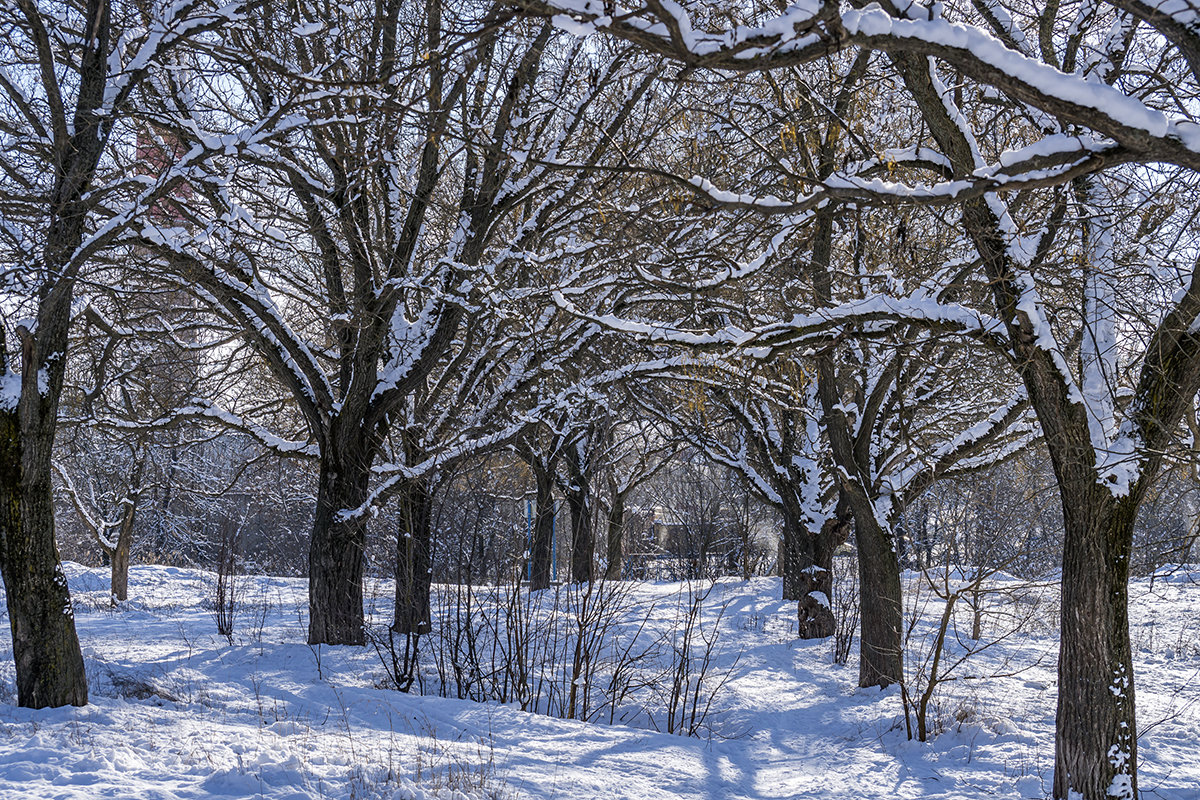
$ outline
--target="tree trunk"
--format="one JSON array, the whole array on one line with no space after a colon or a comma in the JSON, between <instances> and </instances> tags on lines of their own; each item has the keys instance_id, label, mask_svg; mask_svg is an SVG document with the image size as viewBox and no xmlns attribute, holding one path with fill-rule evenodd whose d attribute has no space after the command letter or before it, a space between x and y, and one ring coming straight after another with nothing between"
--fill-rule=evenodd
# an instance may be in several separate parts
<instances>
[{"instance_id":1,"label":"tree trunk","mask_svg":"<svg viewBox=\"0 0 1200 800\"><path fill-rule=\"evenodd\" d=\"M125 500L115 548L109 555L111 571L111 587L110 596L114 605L128 600L128 576L134 524L136 519L137 509L141 494L143 476L147 459L143 453L142 457L136 459L130 484L129 496Z\"/></svg>"},{"instance_id":2,"label":"tree trunk","mask_svg":"<svg viewBox=\"0 0 1200 800\"><path fill-rule=\"evenodd\" d=\"M114 605L128 600L128 577L133 527L136 514L136 498L131 498L125 507L118 532L116 546L109 555L111 571L111 598Z\"/></svg>"},{"instance_id":3,"label":"tree trunk","mask_svg":"<svg viewBox=\"0 0 1200 800\"><path fill-rule=\"evenodd\" d=\"M859 683L861 687L878 686L882 688L900 681L902 676L901 650L902 606L899 566L891 535L880 526L873 516L855 514L855 518L860 584L860 672Z\"/></svg>"},{"instance_id":4,"label":"tree trunk","mask_svg":"<svg viewBox=\"0 0 1200 800\"><path fill-rule=\"evenodd\" d=\"M370 470L336 463L323 457L320 469L318 494L309 552L309 644L360 645L364 643L363 578L366 520L361 517L342 519L343 510L358 508L365 501ZM365 463L360 458L353 463Z\"/></svg>"},{"instance_id":5,"label":"tree trunk","mask_svg":"<svg viewBox=\"0 0 1200 800\"><path fill-rule=\"evenodd\" d=\"M566 494L572 525L571 578L574 583L592 582L594 575L595 538L591 504L591 487L587 460L578 443L567 449L567 464L569 484Z\"/></svg>"},{"instance_id":6,"label":"tree trunk","mask_svg":"<svg viewBox=\"0 0 1200 800\"><path fill-rule=\"evenodd\" d=\"M836 365L832 352L826 351L817 356L817 388L833 460L840 472L839 481L840 503L852 511L857 538L860 585L860 686L886 687L902 678L901 636L902 609L898 559L892 532L883 528L877 518L869 452L865 439L855 434L844 410ZM818 213L813 237L812 274L815 298L823 305L831 302L832 275L830 271L834 225L833 210L827 206ZM830 138L822 151L821 174L826 177L834 171Z\"/></svg>"},{"instance_id":7,"label":"tree trunk","mask_svg":"<svg viewBox=\"0 0 1200 800\"><path fill-rule=\"evenodd\" d=\"M431 630L431 606L430 602L432 541L432 494L425 480L408 481L398 496L400 523L400 529L398 533L394 617L393 630L398 633L411 634L425 634Z\"/></svg>"},{"instance_id":8,"label":"tree trunk","mask_svg":"<svg viewBox=\"0 0 1200 800\"><path fill-rule=\"evenodd\" d=\"M826 638L836 632L836 621L831 605L833 593L833 560L835 551L848 537L850 522L849 515L839 516L835 515L826 520L821 529L815 536L809 537L810 547L805 553L806 562L799 572L802 581L801 594L798 603L798 636L802 639Z\"/></svg>"},{"instance_id":9,"label":"tree trunk","mask_svg":"<svg viewBox=\"0 0 1200 800\"><path fill-rule=\"evenodd\" d=\"M973 591L971 596L972 616L972 628L970 637L973 641L977 641L981 638L982 634L983 593L979 591Z\"/></svg>"},{"instance_id":10,"label":"tree trunk","mask_svg":"<svg viewBox=\"0 0 1200 800\"><path fill-rule=\"evenodd\" d=\"M1029 296L1025 275L1008 260L1003 226L986 199L981 197L963 203L963 226L981 255L1000 319L1005 319L1015 363L1035 410L1053 463L1065 517L1054 797L1090 800L1137 796L1133 673L1128 631L1127 582L1134 519L1147 481L1157 474L1163 448L1198 389L1194 331L1196 275L1186 295L1161 324L1147 348L1136 394L1128 404L1144 454L1137 485L1118 501L1095 472L1096 456L1084 405L1071 396L1079 390L1066 381L1037 330L1038 321L1020 308ZM969 175L978 167L975 146L959 127L931 78L928 60L916 54L894 53L889 56L903 76L932 133L960 176Z\"/></svg>"},{"instance_id":11,"label":"tree trunk","mask_svg":"<svg viewBox=\"0 0 1200 800\"><path fill-rule=\"evenodd\" d=\"M611 507L607 515L607 564L605 574L605 580L621 580L623 571L623 537L625 522L625 497L621 494L614 494Z\"/></svg>"},{"instance_id":12,"label":"tree trunk","mask_svg":"<svg viewBox=\"0 0 1200 800\"><path fill-rule=\"evenodd\" d=\"M590 582L594 576L594 532L588 490L570 491L567 496L572 522L572 552L571 561L572 581L577 583Z\"/></svg>"},{"instance_id":13,"label":"tree trunk","mask_svg":"<svg viewBox=\"0 0 1200 800\"><path fill-rule=\"evenodd\" d=\"M35 330L18 327L22 357L20 400L10 395L0 400L0 569L3 573L13 641L19 705L32 708L87 704L87 684L69 593L56 547L51 482L51 459L66 361L73 292L81 263L76 257L94 200L86 197L107 139L111 116L99 112L107 95L110 31L109 2L87 2L78 49L72 56L79 67L73 115L59 97L49 113L70 116L74 122L69 140L56 133L52 148L53 190L46 196L49 225L46 230L36 293L38 308ZM7 362L7 343L0 332L0 377L11 379ZM40 43L34 45L44 66L57 56Z\"/></svg>"},{"instance_id":14,"label":"tree trunk","mask_svg":"<svg viewBox=\"0 0 1200 800\"><path fill-rule=\"evenodd\" d=\"M818 356L818 391L825 416L824 420L834 461L842 473L839 484L839 506L852 514L857 539L860 586L860 670L859 685L885 687L902 679L902 598L898 558L891 530L883 527L877 516L876 495L869 474L868 451L856 445L849 423L841 407L835 367L831 355Z\"/></svg>"},{"instance_id":15,"label":"tree trunk","mask_svg":"<svg viewBox=\"0 0 1200 800\"><path fill-rule=\"evenodd\" d=\"M812 563L812 553L807 541L810 537L798 515L789 510L784 512L783 535L780 543L779 568L782 581L782 600L787 601L800 601L807 592L806 588L807 580L802 573L806 566Z\"/></svg>"},{"instance_id":16,"label":"tree trunk","mask_svg":"<svg viewBox=\"0 0 1200 800\"><path fill-rule=\"evenodd\" d=\"M19 706L37 708L87 704L88 695L85 669L75 626L71 600L55 542L51 481L51 453L53 441L55 404L34 390L24 390L19 409L0 409L0 557L12 636ZM46 406L51 406L47 420Z\"/></svg>"},{"instance_id":17,"label":"tree trunk","mask_svg":"<svg viewBox=\"0 0 1200 800\"><path fill-rule=\"evenodd\" d=\"M1063 557L1059 675L1054 791L1055 798L1081 797L1091 800L1113 797L1132 798L1137 796L1133 665L1128 628L1128 565L1138 500L1126 497L1117 502L1105 488L1095 484L1080 491L1061 486L1066 540Z\"/></svg>"},{"instance_id":18,"label":"tree trunk","mask_svg":"<svg viewBox=\"0 0 1200 800\"><path fill-rule=\"evenodd\" d=\"M536 505L534 517L533 540L530 544L530 586L531 590L547 589L551 584L554 527L553 468L539 465L533 468L536 484Z\"/></svg>"}]
</instances>

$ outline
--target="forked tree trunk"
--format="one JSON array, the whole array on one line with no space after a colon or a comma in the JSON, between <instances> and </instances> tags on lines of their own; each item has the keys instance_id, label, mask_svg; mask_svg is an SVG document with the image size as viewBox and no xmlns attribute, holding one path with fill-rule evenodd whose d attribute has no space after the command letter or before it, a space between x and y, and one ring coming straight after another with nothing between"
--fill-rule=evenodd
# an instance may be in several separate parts
<instances>
[{"instance_id":1,"label":"forked tree trunk","mask_svg":"<svg viewBox=\"0 0 1200 800\"><path fill-rule=\"evenodd\" d=\"M1128 566L1138 501L1127 497L1117 502L1104 487L1096 485L1079 492L1060 486L1064 508L1065 540L1062 578L1061 627L1054 797L1137 798L1135 704L1132 656L1128 626ZM1101 760L1094 756L1102 751L1108 757Z\"/></svg>"},{"instance_id":2,"label":"forked tree trunk","mask_svg":"<svg viewBox=\"0 0 1200 800\"><path fill-rule=\"evenodd\" d=\"M56 547L51 488L51 458L66 362L74 285L81 265L77 257L94 199L86 197L112 125L112 111L100 113L107 96L110 35L110 3L92 0L83 5L82 32L71 57L78 66L78 80L71 83L76 95L73 111L58 97L48 113L74 119L70 132L56 132L51 148L54 188L45 197L48 222L39 269L37 324L32 332L20 326L22 360L20 401L14 402L10 391L0 404L0 567L4 578L13 642L19 704L30 708L87 703L87 684L67 585ZM44 38L31 44L52 81L57 52ZM7 377L7 344L0 333L0 375ZM42 12L32 4L21 4L31 18Z\"/></svg>"},{"instance_id":3,"label":"forked tree trunk","mask_svg":"<svg viewBox=\"0 0 1200 800\"><path fill-rule=\"evenodd\" d=\"M359 515L348 519L343 516L344 510L358 508L365 501L370 471L322 459L316 510L310 542L309 561L309 644L360 645L364 643L363 586L363 567L367 520Z\"/></svg>"},{"instance_id":4,"label":"forked tree trunk","mask_svg":"<svg viewBox=\"0 0 1200 800\"><path fill-rule=\"evenodd\" d=\"M817 356L817 386L834 463L842 473L839 482L841 501L852 512L857 536L860 585L860 687L885 686L899 682L902 676L901 632L902 606L898 559L891 531L881 527L872 498L868 452L854 432L844 411L835 360L830 351ZM826 306L832 302L832 275L830 270L833 241L834 220L832 207L826 207L817 214L812 250L814 292L818 302ZM822 148L820 174L827 178L834 170L832 139L831 135Z\"/></svg>"},{"instance_id":5,"label":"forked tree trunk","mask_svg":"<svg viewBox=\"0 0 1200 800\"><path fill-rule=\"evenodd\" d=\"M858 460L862 452L857 447L848 422L839 405L836 374L831 356L823 355L818 358L818 390L825 415L825 422L834 461L844 474L839 487L840 505L852 515L857 541L860 588L860 670L859 685L885 687L902 679L902 594L899 571L899 563L892 532L881 525L869 485L868 470Z\"/></svg>"},{"instance_id":6,"label":"forked tree trunk","mask_svg":"<svg viewBox=\"0 0 1200 800\"><path fill-rule=\"evenodd\" d=\"M606 516L607 536L607 564L605 572L605 580L621 580L623 571L623 539L625 523L625 497L621 494L614 494L611 506Z\"/></svg>"},{"instance_id":7,"label":"forked tree trunk","mask_svg":"<svg viewBox=\"0 0 1200 800\"><path fill-rule=\"evenodd\" d=\"M1129 406L1144 453L1137 485L1118 501L1096 473L1096 455L1085 406L1071 396L1079 391L1062 379L1061 368L1043 348L1033 320L1018 311L1029 290L1022 274L1008 261L1003 226L984 197L965 201L962 221L983 261L1001 319L1006 320L1017 367L1039 420L1054 467L1063 506L1065 532L1062 579L1061 620L1054 797L1090 800L1137 797L1133 669L1128 630L1128 567L1134 521L1147 482L1157 474L1167 441L1199 389L1194 324L1198 312L1195 282L1161 324L1147 348L1137 391ZM916 54L893 53L889 56L904 78L932 133L953 164L956 176L970 175L977 167L974 145L950 115L940 91L931 79L928 59Z\"/></svg>"},{"instance_id":8,"label":"forked tree trunk","mask_svg":"<svg viewBox=\"0 0 1200 800\"><path fill-rule=\"evenodd\" d=\"M128 578L133 530L136 514L136 499L131 499L125 507L120 524L115 548L109 553L110 561L110 595L114 605L128 600Z\"/></svg>"},{"instance_id":9,"label":"forked tree trunk","mask_svg":"<svg viewBox=\"0 0 1200 800\"><path fill-rule=\"evenodd\" d=\"M536 494L533 527L533 539L530 545L530 590L546 589L551 585L552 569L554 524L553 467L549 469L536 465L533 470L536 484Z\"/></svg>"},{"instance_id":10,"label":"forked tree trunk","mask_svg":"<svg viewBox=\"0 0 1200 800\"><path fill-rule=\"evenodd\" d=\"M431 614L432 496L427 481L419 479L407 482L397 498L399 506L400 528L398 532L394 616L393 631L405 634L425 634L431 630Z\"/></svg>"},{"instance_id":11,"label":"forked tree trunk","mask_svg":"<svg viewBox=\"0 0 1200 800\"><path fill-rule=\"evenodd\" d=\"M24 392L20 409L0 409L0 557L12 637L19 706L37 708L87 704L88 697L86 675L76 630L68 587L55 543L50 460L54 434L55 402L39 397L37 390ZM36 408L27 407L31 395L37 399Z\"/></svg>"},{"instance_id":12,"label":"forked tree trunk","mask_svg":"<svg viewBox=\"0 0 1200 800\"><path fill-rule=\"evenodd\" d=\"M115 548L109 553L111 574L110 595L113 605L128 600L128 576L134 524L136 519L138 503L141 495L142 483L147 458L143 457L136 460L130 484L130 491L122 512Z\"/></svg>"}]
</instances>

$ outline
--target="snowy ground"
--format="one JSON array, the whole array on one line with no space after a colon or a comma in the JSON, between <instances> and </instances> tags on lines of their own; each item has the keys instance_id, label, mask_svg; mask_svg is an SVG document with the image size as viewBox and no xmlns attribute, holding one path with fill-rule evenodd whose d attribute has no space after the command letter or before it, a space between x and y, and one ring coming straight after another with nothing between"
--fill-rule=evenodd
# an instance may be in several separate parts
<instances>
[{"instance_id":1,"label":"snowy ground","mask_svg":"<svg viewBox=\"0 0 1200 800\"><path fill-rule=\"evenodd\" d=\"M710 613L725 605L715 663L734 672L712 715L716 738L684 738L642 728L581 723L525 713L510 706L406 695L378 687L384 670L373 648L310 648L304 644L306 589L299 579L254 578L232 645L217 634L205 604L213 577L199 571L137 566L131 574L130 603L116 611L107 607L105 572L67 565L92 689L89 707L36 711L15 708L9 637L0 646L0 798L458 798L685 798L692 799L1045 797L1050 784L1055 696L1053 598L1036 607L1029 632L1007 639L959 668L966 675L1018 672L1008 677L948 684L934 714L941 733L929 744L907 741L899 691L856 690L857 665L831 666L829 643L793 641L791 614L774 579L720 582L706 604ZM1133 586L1142 784L1145 797L1200 799L1200 571L1186 571ZM640 600L664 602L682 590L678 584L642 584L635 589ZM913 636L925 637L940 608L930 603ZM384 620L389 586L372 586Z\"/></svg>"}]
</instances>

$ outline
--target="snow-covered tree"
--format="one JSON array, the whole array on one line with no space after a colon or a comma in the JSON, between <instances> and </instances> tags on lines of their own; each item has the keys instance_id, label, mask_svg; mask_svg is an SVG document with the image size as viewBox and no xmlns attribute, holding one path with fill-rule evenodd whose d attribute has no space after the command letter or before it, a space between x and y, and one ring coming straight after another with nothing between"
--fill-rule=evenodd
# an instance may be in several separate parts
<instances>
[{"instance_id":1,"label":"snow-covered tree","mask_svg":"<svg viewBox=\"0 0 1200 800\"><path fill-rule=\"evenodd\" d=\"M1030 9L1015 3L856 4L800 3L783 10L749 10L733 18L704 3L605 5L591 2L526 0L522 5L534 13L553 13L575 30L604 29L692 66L747 72L812 62L850 48L880 51L903 83L907 106L919 114L932 139L928 156L910 148L890 159L906 167L935 168L933 182L883 180L850 165L827 176L810 175L809 191L791 198L738 196L696 181L707 197L799 210L839 200L867 203L954 203L961 209L964 232L979 255L977 274L986 278L997 346L1012 362L1041 424L1062 497L1066 534L1055 797L1136 797L1136 727L1125 587L1135 519L1142 498L1161 466L1162 455L1200 387L1200 341L1193 325L1200 309L1200 278L1191 265L1157 257L1125 259L1114 253L1115 199L1128 199L1136 214L1147 210L1168 183L1146 190L1142 180L1152 174L1192 185L1200 160L1195 108L1200 42L1190 6L1126 1ZM1043 256L1062 227L1044 216L1034 230L1020 228L1011 192L1015 189L1072 183L1083 248L1077 263L1046 265ZM917 303L910 296L888 304L883 314L923 324L981 330L946 303ZM1149 273L1161 306L1128 316L1117 301L1122 280ZM1071 314L1051 316L1045 271L1071 276L1076 287ZM1130 161L1144 166L1139 171L1118 169ZM1133 321L1137 336L1119 333Z\"/></svg>"},{"instance_id":2,"label":"snow-covered tree","mask_svg":"<svg viewBox=\"0 0 1200 800\"><path fill-rule=\"evenodd\" d=\"M86 703L87 687L68 592L55 545L51 487L51 457L68 350L68 331L82 299L76 289L99 253L125 235L133 222L168 195L187 170L207 158L208 152L190 152L177 167L149 181L136 170L125 169L137 135L132 113L135 97L156 69L179 60L188 44L228 24L240 14L242 3L185 2L168 6L93 0L80 4L18 1L0 8L0 265L0 471L0 552L16 659L19 703L32 707Z\"/></svg>"},{"instance_id":3,"label":"snow-covered tree","mask_svg":"<svg viewBox=\"0 0 1200 800\"><path fill-rule=\"evenodd\" d=\"M181 281L245 334L295 403L305 430L275 434L275 446L317 458L321 475L310 549L310 641L355 644L363 641L362 574L367 520L390 497L412 508L399 555L396 626L418 632L428 625L429 540L427 483L442 464L496 447L525 429L539 402L532 388L554 373L596 330L557 309L547 291L580 257L569 226L592 212L579 200L596 164L616 157L634 108L655 78L637 75L631 52L584 47L544 24L508 23L495 8L448 8L433 0L420 6L341 6L334 20L303 4L243 27L230 43L241 106L182 116L167 103L158 109L159 125L184 142L219 139L230 117L272 132L244 159L228 162L228 188L194 203L185 225L144 229L147 244L166 254ZM254 427L210 400L206 414L233 424ZM204 96L225 98L211 82Z\"/></svg>"}]
</instances>

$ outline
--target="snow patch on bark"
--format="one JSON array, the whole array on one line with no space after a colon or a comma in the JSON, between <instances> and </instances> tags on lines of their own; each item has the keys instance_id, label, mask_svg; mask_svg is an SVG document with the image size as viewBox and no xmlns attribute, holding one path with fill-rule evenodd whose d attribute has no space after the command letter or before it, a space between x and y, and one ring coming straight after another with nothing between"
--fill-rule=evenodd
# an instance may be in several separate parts
<instances>
[{"instance_id":1,"label":"snow patch on bark","mask_svg":"<svg viewBox=\"0 0 1200 800\"><path fill-rule=\"evenodd\" d=\"M20 396L20 376L16 373L9 371L0 374L0 411L12 412L16 410Z\"/></svg>"}]
</instances>

